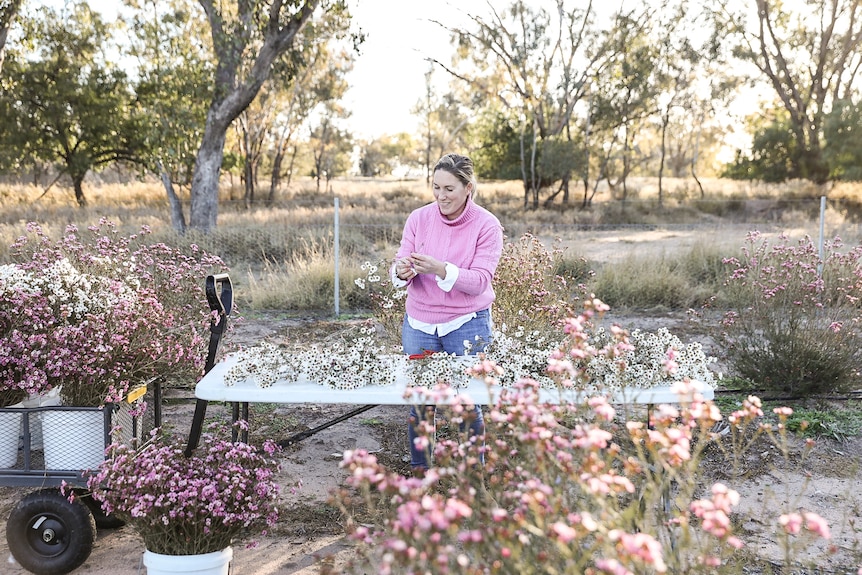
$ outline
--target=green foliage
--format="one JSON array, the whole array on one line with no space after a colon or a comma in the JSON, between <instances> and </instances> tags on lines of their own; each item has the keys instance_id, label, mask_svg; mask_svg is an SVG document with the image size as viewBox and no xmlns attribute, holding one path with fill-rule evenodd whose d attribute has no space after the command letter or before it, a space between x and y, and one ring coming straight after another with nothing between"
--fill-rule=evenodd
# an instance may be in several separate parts
<instances>
[{"instance_id":1,"label":"green foliage","mask_svg":"<svg viewBox=\"0 0 862 575\"><path fill-rule=\"evenodd\" d=\"M834 408L825 407L817 408L795 407L786 422L787 429L803 437L819 438L823 437L839 441L844 441L859 436L862 432L862 406L857 402L851 402L845 406Z\"/></svg>"},{"instance_id":2,"label":"green foliage","mask_svg":"<svg viewBox=\"0 0 862 575\"><path fill-rule=\"evenodd\" d=\"M734 179L761 180L765 182L781 182L799 177L800 173L794 164L794 160L797 156L797 144L792 130L792 126L786 114L779 113L767 123L756 126L750 156L738 151L734 163L725 167L722 176Z\"/></svg>"},{"instance_id":3,"label":"green foliage","mask_svg":"<svg viewBox=\"0 0 862 575\"><path fill-rule=\"evenodd\" d=\"M583 172L585 155L583 151L583 146L578 142L559 136L544 139L539 147L539 158L538 163L540 180L545 181L556 182L573 175L577 178Z\"/></svg>"},{"instance_id":4,"label":"green foliage","mask_svg":"<svg viewBox=\"0 0 862 575\"><path fill-rule=\"evenodd\" d=\"M134 161L141 144L140 136L131 118L132 96L126 74L108 63L106 54L111 29L84 3L68 4L63 14L46 7L40 11L41 17L27 22L28 38L34 45L32 50L14 49L4 67L4 90L0 93L1 107L8 115L0 127L0 147L6 150L8 164L25 165L43 162L56 165L72 179L78 204L87 204L82 187L83 178L91 170L117 161Z\"/></svg>"},{"instance_id":5,"label":"green foliage","mask_svg":"<svg viewBox=\"0 0 862 575\"><path fill-rule=\"evenodd\" d=\"M212 77L214 65L207 51L207 44L197 32L207 25L189 0L150 0L146 9L134 10L126 23L132 32L129 52L139 63L135 92L137 97L133 111L136 128L145 145L140 153L142 165L152 173L158 174L164 171L176 185L190 185L198 145L203 135L208 103L212 97ZM151 10L159 10L160 18L153 19Z\"/></svg>"},{"instance_id":6,"label":"green foliage","mask_svg":"<svg viewBox=\"0 0 862 575\"><path fill-rule=\"evenodd\" d=\"M476 173L479 178L487 179L521 180L522 179L519 134L508 117L500 111L490 108L481 114L471 129L471 136L477 143L477 148L472 155L476 168Z\"/></svg>"},{"instance_id":7,"label":"green foliage","mask_svg":"<svg viewBox=\"0 0 862 575\"><path fill-rule=\"evenodd\" d=\"M360 175L370 177L391 175L394 169L400 167L413 167L422 165L417 153L418 143L408 133L401 133L396 135L384 136L363 144L359 163Z\"/></svg>"},{"instance_id":8,"label":"green foliage","mask_svg":"<svg viewBox=\"0 0 862 575\"><path fill-rule=\"evenodd\" d=\"M862 108L859 104L846 100L835 102L831 111L825 116L823 131L825 142L823 153L825 159L830 167L830 177L835 180L852 181L862 180Z\"/></svg>"},{"instance_id":9,"label":"green foliage","mask_svg":"<svg viewBox=\"0 0 862 575\"><path fill-rule=\"evenodd\" d=\"M840 241L829 242L827 255L821 263L817 249L807 237L792 246L783 235L774 245L753 231L748 237L740 258L727 259L727 294L729 309L724 318L720 340L736 373L773 392L802 396L853 389L860 383L858 350L860 346L858 291L860 285L859 266L862 255L859 248L844 252Z\"/></svg>"}]
</instances>

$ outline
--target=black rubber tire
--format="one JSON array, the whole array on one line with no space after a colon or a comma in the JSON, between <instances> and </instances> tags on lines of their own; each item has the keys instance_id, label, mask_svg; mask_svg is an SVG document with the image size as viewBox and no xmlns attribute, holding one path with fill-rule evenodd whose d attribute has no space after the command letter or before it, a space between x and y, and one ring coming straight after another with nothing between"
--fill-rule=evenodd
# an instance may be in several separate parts
<instances>
[{"instance_id":1,"label":"black rubber tire","mask_svg":"<svg viewBox=\"0 0 862 575\"><path fill-rule=\"evenodd\" d=\"M56 489L45 489L28 494L11 510L6 527L6 537L9 548L16 561L27 570L37 575L51 575L68 573L82 565L91 554L96 537L96 527L94 518L88 507L79 499L71 502Z\"/></svg>"},{"instance_id":2,"label":"black rubber tire","mask_svg":"<svg viewBox=\"0 0 862 575\"><path fill-rule=\"evenodd\" d=\"M96 527L99 529L115 529L124 526L126 522L111 514L106 514L102 508L99 500L95 498L93 494L89 491L81 489L75 491L77 496L84 502L94 517Z\"/></svg>"}]
</instances>

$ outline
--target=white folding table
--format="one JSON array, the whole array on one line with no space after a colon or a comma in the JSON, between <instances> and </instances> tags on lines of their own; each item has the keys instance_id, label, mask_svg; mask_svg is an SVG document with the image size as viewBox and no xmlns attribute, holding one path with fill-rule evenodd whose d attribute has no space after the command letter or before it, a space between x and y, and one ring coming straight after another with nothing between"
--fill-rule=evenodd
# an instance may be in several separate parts
<instances>
[{"instance_id":1,"label":"white folding table","mask_svg":"<svg viewBox=\"0 0 862 575\"><path fill-rule=\"evenodd\" d=\"M410 405L431 403L423 396L408 393L412 380L405 374L398 374L394 383L389 385L368 385L355 389L333 389L303 377L296 380L279 380L267 387L261 387L252 379L242 380L230 386L225 385L225 376L237 362L236 355L228 355L212 367L197 384L195 390L197 404L189 441L189 450L197 446L208 401L231 402L234 406L234 418L239 418L239 405L243 410L243 418L248 419L248 403L319 404L352 404L360 407L328 423L278 443L285 445L298 441L332 425L379 405ZM665 403L678 403L683 399L668 386L644 388L632 388L621 390L611 396L610 402L614 404L637 404L650 406ZM452 394L467 397L476 405L495 404L504 388L498 386L489 388L483 380L469 379L466 386L452 390ZM557 404L569 402L579 403L586 399L585 393L573 390L555 390L541 388L539 392L539 402ZM706 399L713 399L714 392L711 386L696 383L696 390ZM452 396L433 400L437 404L447 404Z\"/></svg>"}]
</instances>

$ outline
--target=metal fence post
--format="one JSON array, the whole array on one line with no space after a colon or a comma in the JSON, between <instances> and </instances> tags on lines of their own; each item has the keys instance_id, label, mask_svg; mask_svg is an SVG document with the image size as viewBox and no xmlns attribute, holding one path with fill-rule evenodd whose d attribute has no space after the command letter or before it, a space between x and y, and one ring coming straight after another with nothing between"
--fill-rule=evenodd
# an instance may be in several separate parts
<instances>
[{"instance_id":1,"label":"metal fence post","mask_svg":"<svg viewBox=\"0 0 862 575\"><path fill-rule=\"evenodd\" d=\"M339 198L335 196L334 201L334 300L335 318L339 317L340 313L340 297L339 256Z\"/></svg>"},{"instance_id":2,"label":"metal fence post","mask_svg":"<svg viewBox=\"0 0 862 575\"><path fill-rule=\"evenodd\" d=\"M821 196L820 201L820 217L819 240L819 259L820 261L818 265L818 277L822 276L824 252L824 228L825 220L826 200L826 196Z\"/></svg>"}]
</instances>

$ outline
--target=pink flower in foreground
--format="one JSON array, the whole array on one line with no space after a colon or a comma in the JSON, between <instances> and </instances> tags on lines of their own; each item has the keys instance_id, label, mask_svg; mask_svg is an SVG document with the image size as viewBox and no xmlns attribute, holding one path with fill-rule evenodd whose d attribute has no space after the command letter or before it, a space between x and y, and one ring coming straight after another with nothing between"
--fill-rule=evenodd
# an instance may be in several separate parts
<instances>
[{"instance_id":1,"label":"pink flower in foreground","mask_svg":"<svg viewBox=\"0 0 862 575\"><path fill-rule=\"evenodd\" d=\"M791 535L795 535L800 532L802 524L802 517L797 513L793 513L789 514L782 514L779 518L779 524L784 528L785 532Z\"/></svg>"},{"instance_id":2,"label":"pink flower in foreground","mask_svg":"<svg viewBox=\"0 0 862 575\"><path fill-rule=\"evenodd\" d=\"M610 575L633 575L632 572L627 569L616 560L614 559L598 559L595 564L597 569Z\"/></svg>"},{"instance_id":3,"label":"pink flower in foreground","mask_svg":"<svg viewBox=\"0 0 862 575\"><path fill-rule=\"evenodd\" d=\"M615 410L612 405L610 405L607 398L603 396L597 396L589 398L589 405L598 418L607 421L612 421L615 415Z\"/></svg>"},{"instance_id":4,"label":"pink flower in foreground","mask_svg":"<svg viewBox=\"0 0 862 575\"><path fill-rule=\"evenodd\" d=\"M607 534L612 541L616 541L616 546L618 550L628 556L640 561L647 565L651 565L656 572L663 573L668 571L663 559L661 543L656 540L653 536L645 533L628 533L619 529L613 529Z\"/></svg>"},{"instance_id":5,"label":"pink flower in foreground","mask_svg":"<svg viewBox=\"0 0 862 575\"><path fill-rule=\"evenodd\" d=\"M806 523L806 528L810 531L818 535L824 539L830 539L831 535L827 521L816 513L810 512L805 512L804 516Z\"/></svg>"},{"instance_id":6,"label":"pink flower in foreground","mask_svg":"<svg viewBox=\"0 0 862 575\"><path fill-rule=\"evenodd\" d=\"M739 502L739 493L729 489L722 484L718 483L712 486L713 498L693 501L690 506L692 513L702 520L701 526L703 530L720 539L728 538L731 534L730 529L731 524L729 516L732 506Z\"/></svg>"},{"instance_id":7,"label":"pink flower in foreground","mask_svg":"<svg viewBox=\"0 0 862 575\"><path fill-rule=\"evenodd\" d=\"M796 535L800 533L803 523L807 530L825 539L831 538L830 530L827 521L817 514L812 512L806 512L802 514L796 513L784 514L779 517L779 524L784 528L785 532L791 535Z\"/></svg>"},{"instance_id":8,"label":"pink flower in foreground","mask_svg":"<svg viewBox=\"0 0 862 575\"><path fill-rule=\"evenodd\" d=\"M560 541L564 543L569 543L577 538L577 531L570 526L560 521L556 521L551 527L551 530Z\"/></svg>"}]
</instances>

